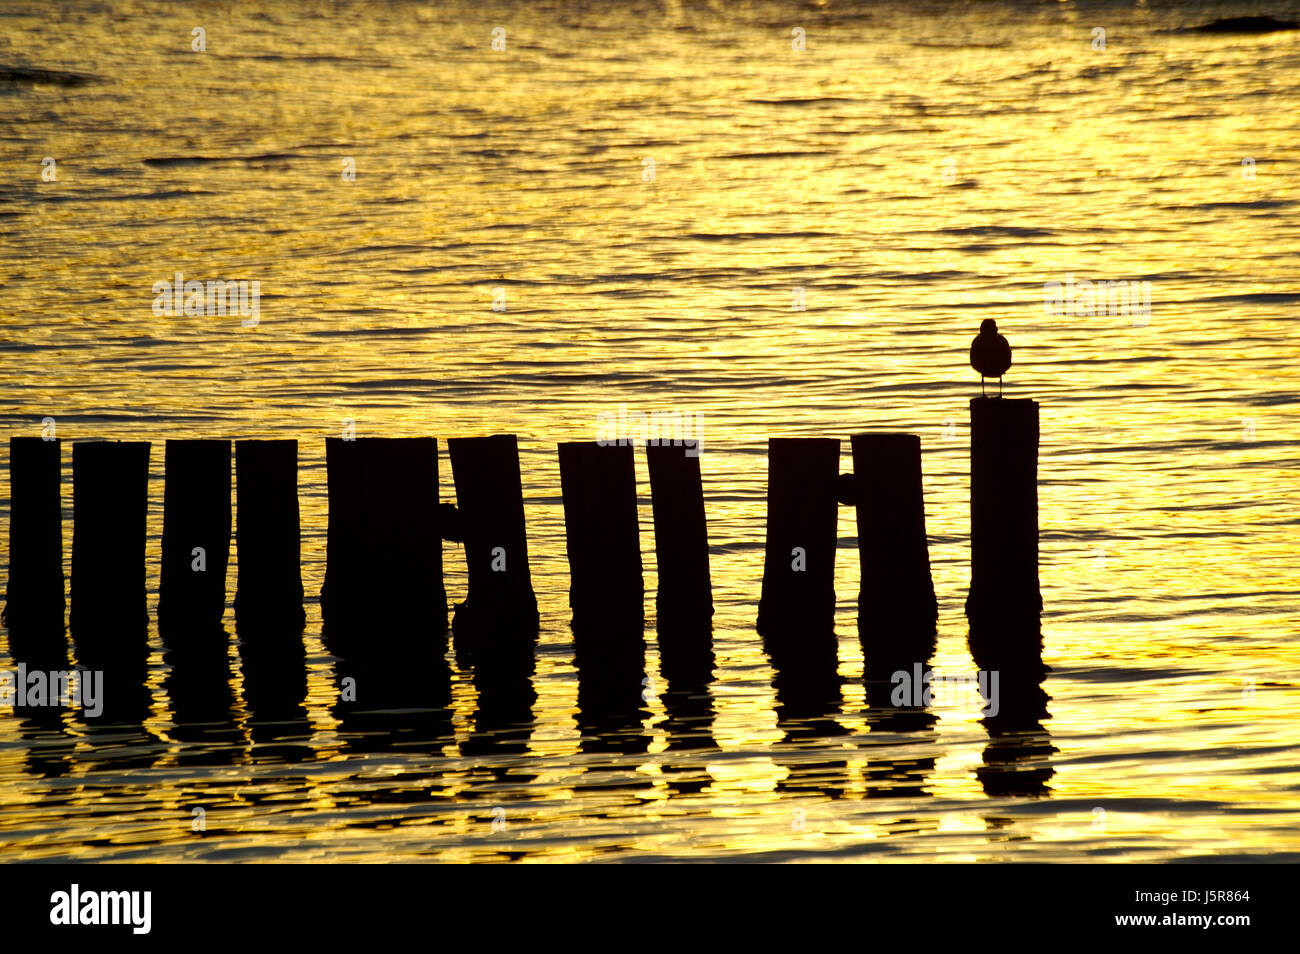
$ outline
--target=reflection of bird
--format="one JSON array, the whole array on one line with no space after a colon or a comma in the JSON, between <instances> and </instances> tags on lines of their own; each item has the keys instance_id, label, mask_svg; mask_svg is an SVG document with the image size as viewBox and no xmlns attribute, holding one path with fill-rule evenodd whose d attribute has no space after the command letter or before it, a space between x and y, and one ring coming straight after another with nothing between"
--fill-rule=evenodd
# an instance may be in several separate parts
<instances>
[{"instance_id":1,"label":"reflection of bird","mask_svg":"<svg viewBox=\"0 0 1300 954\"><path fill-rule=\"evenodd\" d=\"M1007 339L998 333L996 323L993 319L984 319L981 324L980 333L973 341L970 352L971 366L981 374L981 393L984 394L984 377L995 377L999 379L999 396L1001 396L1001 378L1011 365L1011 350Z\"/></svg>"}]
</instances>

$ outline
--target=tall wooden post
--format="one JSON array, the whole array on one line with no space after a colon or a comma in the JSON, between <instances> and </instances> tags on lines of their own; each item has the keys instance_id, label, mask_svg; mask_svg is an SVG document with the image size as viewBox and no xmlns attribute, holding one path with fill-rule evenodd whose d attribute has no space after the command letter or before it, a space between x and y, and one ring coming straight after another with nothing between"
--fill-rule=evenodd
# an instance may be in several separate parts
<instances>
[{"instance_id":1,"label":"tall wooden post","mask_svg":"<svg viewBox=\"0 0 1300 954\"><path fill-rule=\"evenodd\" d=\"M10 487L9 566L3 622L11 631L26 635L54 634L61 645L64 632L65 597L62 544L61 487L61 445L57 439L47 440L40 437L11 437L10 442Z\"/></svg>"},{"instance_id":2,"label":"tall wooden post","mask_svg":"<svg viewBox=\"0 0 1300 954\"><path fill-rule=\"evenodd\" d=\"M431 635L442 635L447 630L447 603L442 571L441 530L439 513L437 443L435 438L327 438L326 447L329 510L326 573L321 592L323 634L330 639L331 652L377 654L396 661L402 646Z\"/></svg>"},{"instance_id":3,"label":"tall wooden post","mask_svg":"<svg viewBox=\"0 0 1300 954\"><path fill-rule=\"evenodd\" d=\"M571 572L570 605L573 610L575 624L619 620L644 623L644 589L640 548L633 452L631 446L601 446L594 442L561 443L558 447L568 555Z\"/></svg>"},{"instance_id":4,"label":"tall wooden post","mask_svg":"<svg viewBox=\"0 0 1300 954\"><path fill-rule=\"evenodd\" d=\"M1036 622L1042 608L1038 571L1037 460L1040 410L1034 400L979 397L971 400L971 515L972 584L965 608L971 621L1001 621L1029 619Z\"/></svg>"},{"instance_id":5,"label":"tall wooden post","mask_svg":"<svg viewBox=\"0 0 1300 954\"><path fill-rule=\"evenodd\" d=\"M238 581L234 604L237 628L243 633L255 631L297 633L305 626L304 595L301 573L301 535L297 477L297 441L292 439L240 440L235 445L237 510L236 543L238 558Z\"/></svg>"},{"instance_id":6,"label":"tall wooden post","mask_svg":"<svg viewBox=\"0 0 1300 954\"><path fill-rule=\"evenodd\" d=\"M713 610L706 520L698 448L647 443L646 451L649 477L651 485L658 584L656 606L657 627L661 651L670 654L679 648L688 653L692 647L671 645L676 641L689 641L706 653L709 649Z\"/></svg>"},{"instance_id":7,"label":"tall wooden post","mask_svg":"<svg viewBox=\"0 0 1300 954\"><path fill-rule=\"evenodd\" d=\"M221 629L226 603L226 580L231 528L231 445L229 440L168 440L165 445L164 511L158 613L159 628L165 640L170 632L173 649L178 629L182 637L194 630L212 631Z\"/></svg>"},{"instance_id":8,"label":"tall wooden post","mask_svg":"<svg viewBox=\"0 0 1300 954\"><path fill-rule=\"evenodd\" d=\"M838 648L834 632L834 564L838 527L838 478L839 440L820 438L774 438L769 440L769 480L765 563L757 627L776 672L775 687L784 708L796 699L810 706L828 704L839 695Z\"/></svg>"},{"instance_id":9,"label":"tall wooden post","mask_svg":"<svg viewBox=\"0 0 1300 954\"><path fill-rule=\"evenodd\" d=\"M929 659L935 647L937 604L932 580L925 523L920 439L917 435L901 433L862 433L851 436L861 574L858 614L859 635L867 662L867 678L888 679L894 671Z\"/></svg>"},{"instance_id":10,"label":"tall wooden post","mask_svg":"<svg viewBox=\"0 0 1300 954\"><path fill-rule=\"evenodd\" d=\"M150 442L89 441L73 444L73 495L74 523L71 566L69 623L75 641L79 662L91 669L115 669L147 656L148 615L146 589L145 556Z\"/></svg>"},{"instance_id":11,"label":"tall wooden post","mask_svg":"<svg viewBox=\"0 0 1300 954\"><path fill-rule=\"evenodd\" d=\"M451 438L448 445L456 494L458 516L465 549L468 576L466 601L456 607L452 630L456 637L499 634L522 637L530 646L539 624L537 603L531 581L517 439L514 434L472 438Z\"/></svg>"},{"instance_id":12,"label":"tall wooden post","mask_svg":"<svg viewBox=\"0 0 1300 954\"><path fill-rule=\"evenodd\" d=\"M826 438L773 438L769 440L768 512L764 571L757 627L761 634L792 629L832 632L835 608L834 565L838 523L836 490L838 481L839 440Z\"/></svg>"}]
</instances>

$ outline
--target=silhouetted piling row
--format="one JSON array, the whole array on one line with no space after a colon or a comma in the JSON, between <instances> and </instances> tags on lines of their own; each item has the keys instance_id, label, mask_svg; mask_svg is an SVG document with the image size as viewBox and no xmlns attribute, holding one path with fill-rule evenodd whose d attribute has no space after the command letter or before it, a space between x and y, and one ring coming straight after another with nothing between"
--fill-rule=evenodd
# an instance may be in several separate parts
<instances>
[{"instance_id":1,"label":"silhouetted piling row","mask_svg":"<svg viewBox=\"0 0 1300 954\"><path fill-rule=\"evenodd\" d=\"M539 618L531 577L517 439L512 434L448 441L458 508L439 502L438 446L434 438L326 439L329 511L322 616L326 646L361 669L390 663L448 630L441 541L464 540L468 597L456 608L455 635L483 659L509 658L530 664ZM840 440L829 438L776 438L769 440L766 546L757 628L786 688L814 686L816 697L787 696L796 705L819 705L823 689L833 692L836 666L834 567L840 502L856 508L861 570L858 620L869 680L930 660L938 613L926 538L920 439L903 433L864 433L851 436L853 475L839 475ZM580 671L615 719L641 699L636 673L644 660L644 590L634 453L632 445L582 442L558 444L574 638ZM73 446L73 536L70 623L81 663L146 652L145 538L150 443L88 441ZM972 401L972 583L966 611L985 640L1005 620L1021 621L1008 632L1033 632L1041 606L1037 567L1037 403L980 397ZM167 441L158 625L170 652L196 631L222 633L231 528L231 443L223 440ZM295 440L236 441L238 587L234 607L241 633L276 630L299 635L304 621ZM685 686L711 673L712 590L700 459L684 446L647 445L658 575L657 620L663 662ZM60 500L60 444L38 438L10 439L12 517L5 622L13 635L42 630L61 635L64 605Z\"/></svg>"}]
</instances>

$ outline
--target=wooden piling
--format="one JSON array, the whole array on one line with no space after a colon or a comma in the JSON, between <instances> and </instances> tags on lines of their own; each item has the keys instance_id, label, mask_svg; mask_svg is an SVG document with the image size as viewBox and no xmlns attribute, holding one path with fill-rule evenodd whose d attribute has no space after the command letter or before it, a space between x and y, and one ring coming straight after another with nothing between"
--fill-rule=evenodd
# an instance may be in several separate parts
<instances>
[{"instance_id":1,"label":"wooden piling","mask_svg":"<svg viewBox=\"0 0 1300 954\"><path fill-rule=\"evenodd\" d=\"M327 536L327 566L321 597L324 635L333 639L331 650L346 654L354 649L381 654L395 662L401 658L397 652L414 637L444 634L447 629L447 603L442 571L441 532L438 502L437 441L433 438L326 438L329 513Z\"/></svg>"},{"instance_id":2,"label":"wooden piling","mask_svg":"<svg viewBox=\"0 0 1300 954\"><path fill-rule=\"evenodd\" d=\"M644 626L642 563L640 549L633 448L629 445L601 445L595 442L560 443L558 448L568 556L571 574L570 600L575 631L606 628L612 633L625 633Z\"/></svg>"},{"instance_id":3,"label":"wooden piling","mask_svg":"<svg viewBox=\"0 0 1300 954\"><path fill-rule=\"evenodd\" d=\"M61 638L64 631L65 598L62 547L61 482L61 446L59 441L33 437L11 437L10 442L10 491L9 566L3 622L12 632L35 635L54 634Z\"/></svg>"},{"instance_id":4,"label":"wooden piling","mask_svg":"<svg viewBox=\"0 0 1300 954\"><path fill-rule=\"evenodd\" d=\"M935 647L937 606L928 553L922 482L920 437L909 433L858 433L851 437L861 578L858 612L859 635L867 662L868 675L887 680L892 672L929 659Z\"/></svg>"},{"instance_id":5,"label":"wooden piling","mask_svg":"<svg viewBox=\"0 0 1300 954\"><path fill-rule=\"evenodd\" d=\"M91 669L115 669L128 658L147 655L147 608L145 558L150 442L88 441L73 444L73 502L74 522L71 564L69 624L75 641L79 662Z\"/></svg>"},{"instance_id":6,"label":"wooden piling","mask_svg":"<svg viewBox=\"0 0 1300 954\"><path fill-rule=\"evenodd\" d=\"M698 451L693 455L686 453L694 448L647 444L646 453L651 488L658 581L656 614L660 631L709 631L713 614L706 519Z\"/></svg>"},{"instance_id":7,"label":"wooden piling","mask_svg":"<svg viewBox=\"0 0 1300 954\"><path fill-rule=\"evenodd\" d=\"M485 437L448 439L448 448L456 494L458 518L467 562L467 599L456 607L453 623L454 636L517 637L530 645L538 629L538 608L531 581L517 439L515 435L497 435Z\"/></svg>"},{"instance_id":8,"label":"wooden piling","mask_svg":"<svg viewBox=\"0 0 1300 954\"><path fill-rule=\"evenodd\" d=\"M824 438L773 438L769 440L768 503L765 562L757 627L761 635L801 632L831 633L835 622L834 561L837 538L837 499L839 440Z\"/></svg>"},{"instance_id":9,"label":"wooden piling","mask_svg":"<svg viewBox=\"0 0 1300 954\"><path fill-rule=\"evenodd\" d=\"M213 631L221 629L226 603L226 582L231 530L231 444L229 440L195 439L168 439L165 444L165 484L158 613L159 630L166 641L169 632L181 628L186 639L192 630Z\"/></svg>"},{"instance_id":10,"label":"wooden piling","mask_svg":"<svg viewBox=\"0 0 1300 954\"><path fill-rule=\"evenodd\" d=\"M300 515L297 485L297 441L293 439L241 440L235 443L236 488L237 499L236 542L238 558L238 579L234 605L237 627L241 633L262 632L297 634L305 626L304 597L300 563L301 549Z\"/></svg>"},{"instance_id":11,"label":"wooden piling","mask_svg":"<svg viewBox=\"0 0 1300 954\"><path fill-rule=\"evenodd\" d=\"M965 610L970 620L1035 623L1042 607L1038 573L1037 461L1040 410L1034 400L979 397L971 400L971 519L972 583ZM1017 630L1031 628L1017 624Z\"/></svg>"},{"instance_id":12,"label":"wooden piling","mask_svg":"<svg viewBox=\"0 0 1300 954\"><path fill-rule=\"evenodd\" d=\"M294 439L242 440L235 442L237 586L234 607L242 675L242 696L249 712L248 729L254 744L281 743L278 750L291 760L301 758L305 747L296 743L310 735L310 722L305 705L307 695L306 656L302 633L305 625L304 596L300 565L301 535L297 477L298 442Z\"/></svg>"}]
</instances>

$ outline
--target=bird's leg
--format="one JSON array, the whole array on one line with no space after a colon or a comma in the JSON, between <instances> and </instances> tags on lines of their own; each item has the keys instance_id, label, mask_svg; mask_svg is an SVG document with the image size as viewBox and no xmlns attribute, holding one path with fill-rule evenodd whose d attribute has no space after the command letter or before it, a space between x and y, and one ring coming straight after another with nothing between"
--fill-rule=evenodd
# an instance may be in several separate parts
<instances>
[{"instance_id":1,"label":"bird's leg","mask_svg":"<svg viewBox=\"0 0 1300 954\"><path fill-rule=\"evenodd\" d=\"M985 379L983 374L981 374L981 397L985 396Z\"/></svg>"}]
</instances>

